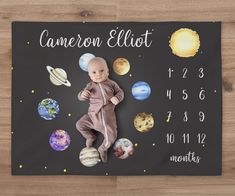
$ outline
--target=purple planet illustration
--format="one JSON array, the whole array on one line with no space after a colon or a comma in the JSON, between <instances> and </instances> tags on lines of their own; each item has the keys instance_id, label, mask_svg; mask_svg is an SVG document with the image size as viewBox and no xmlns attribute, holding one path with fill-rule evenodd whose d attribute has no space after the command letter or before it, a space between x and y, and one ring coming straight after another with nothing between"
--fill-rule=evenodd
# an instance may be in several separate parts
<instances>
[{"instance_id":1,"label":"purple planet illustration","mask_svg":"<svg viewBox=\"0 0 235 196\"><path fill-rule=\"evenodd\" d=\"M50 137L49 142L51 147L56 151L62 151L66 150L69 146L71 142L69 134L66 131L62 130L57 130L53 132Z\"/></svg>"}]
</instances>

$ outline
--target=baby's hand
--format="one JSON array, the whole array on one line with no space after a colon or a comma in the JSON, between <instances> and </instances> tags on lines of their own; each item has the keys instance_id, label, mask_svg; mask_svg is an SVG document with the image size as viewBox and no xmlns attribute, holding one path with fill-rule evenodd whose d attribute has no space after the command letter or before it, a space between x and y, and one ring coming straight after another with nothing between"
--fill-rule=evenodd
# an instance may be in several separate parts
<instances>
[{"instance_id":1,"label":"baby's hand","mask_svg":"<svg viewBox=\"0 0 235 196\"><path fill-rule=\"evenodd\" d=\"M113 96L110 100L114 105L117 105L119 102L120 101L116 98L118 97Z\"/></svg>"},{"instance_id":2,"label":"baby's hand","mask_svg":"<svg viewBox=\"0 0 235 196\"><path fill-rule=\"evenodd\" d=\"M91 96L91 92L87 90L84 90L81 94L81 98L83 99L87 99Z\"/></svg>"}]
</instances>

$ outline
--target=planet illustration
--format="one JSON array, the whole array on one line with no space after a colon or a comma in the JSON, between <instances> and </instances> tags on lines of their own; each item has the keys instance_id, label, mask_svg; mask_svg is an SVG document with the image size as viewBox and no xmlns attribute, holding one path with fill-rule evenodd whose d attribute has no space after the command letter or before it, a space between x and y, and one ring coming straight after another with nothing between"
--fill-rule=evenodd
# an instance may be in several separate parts
<instances>
[{"instance_id":1,"label":"planet illustration","mask_svg":"<svg viewBox=\"0 0 235 196\"><path fill-rule=\"evenodd\" d=\"M124 75L128 73L130 69L130 65L127 59L123 58L118 58L114 61L113 65L113 69L116 74L120 75Z\"/></svg>"},{"instance_id":2,"label":"planet illustration","mask_svg":"<svg viewBox=\"0 0 235 196\"><path fill-rule=\"evenodd\" d=\"M53 132L50 137L49 142L51 147L56 151L62 151L66 150L69 146L71 142L69 134L66 131L62 130L57 130Z\"/></svg>"},{"instance_id":3,"label":"planet illustration","mask_svg":"<svg viewBox=\"0 0 235 196\"><path fill-rule=\"evenodd\" d=\"M172 53L176 55L176 56L188 58L186 57L193 57L197 53L200 46L200 40L199 36L197 32L192 30L188 28L181 28L173 33L171 36L169 43L170 48L172 49Z\"/></svg>"},{"instance_id":4,"label":"planet illustration","mask_svg":"<svg viewBox=\"0 0 235 196\"><path fill-rule=\"evenodd\" d=\"M117 157L121 159L125 159L129 157L134 154L134 149L133 145L131 141L125 138L122 138L118 139L115 143L113 148L114 154Z\"/></svg>"},{"instance_id":5,"label":"planet illustration","mask_svg":"<svg viewBox=\"0 0 235 196\"><path fill-rule=\"evenodd\" d=\"M88 64L91 59L95 57L96 56L90 53L86 53L82 55L81 56L79 60L79 65L82 70L87 72L88 70Z\"/></svg>"},{"instance_id":6,"label":"planet illustration","mask_svg":"<svg viewBox=\"0 0 235 196\"><path fill-rule=\"evenodd\" d=\"M50 98L45 98L47 99L43 99L38 105L38 112L41 117L46 120L51 120L53 119L58 115L59 111L59 106L57 102L57 101L54 100Z\"/></svg>"},{"instance_id":7,"label":"planet illustration","mask_svg":"<svg viewBox=\"0 0 235 196\"><path fill-rule=\"evenodd\" d=\"M79 155L80 162L85 166L88 167L92 167L96 165L97 163L101 161L99 157L99 152L93 147L86 147L82 149Z\"/></svg>"},{"instance_id":8,"label":"planet illustration","mask_svg":"<svg viewBox=\"0 0 235 196\"><path fill-rule=\"evenodd\" d=\"M49 71L50 76L50 80L54 85L59 86L64 85L68 87L72 86L71 85L71 84L67 79L67 74L64 69L58 68L54 68L48 65L49 66L46 66L48 73Z\"/></svg>"},{"instance_id":9,"label":"planet illustration","mask_svg":"<svg viewBox=\"0 0 235 196\"><path fill-rule=\"evenodd\" d=\"M144 113L141 113L137 114L134 120L134 125L136 129L140 132L147 132L151 130L153 128L154 124L154 119L152 115L153 114L149 114L142 112Z\"/></svg>"},{"instance_id":10,"label":"planet illustration","mask_svg":"<svg viewBox=\"0 0 235 196\"><path fill-rule=\"evenodd\" d=\"M148 83L141 81L137 82L132 86L132 94L135 99L139 100L143 100L147 99L150 95L151 93L151 89Z\"/></svg>"}]
</instances>

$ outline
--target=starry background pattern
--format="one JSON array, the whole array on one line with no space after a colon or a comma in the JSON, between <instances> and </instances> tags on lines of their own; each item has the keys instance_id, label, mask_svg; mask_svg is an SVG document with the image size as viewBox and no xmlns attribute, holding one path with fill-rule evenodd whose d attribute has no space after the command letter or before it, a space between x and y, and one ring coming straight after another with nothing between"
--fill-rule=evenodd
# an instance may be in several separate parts
<instances>
[{"instance_id":1,"label":"starry background pattern","mask_svg":"<svg viewBox=\"0 0 235 196\"><path fill-rule=\"evenodd\" d=\"M221 175L222 137L222 101L221 78L221 24L217 22L155 22L132 22L80 23L12 22L12 46L13 50L12 61L12 175L136 175ZM121 160L114 156L110 147L108 164L100 163L93 167L89 168L82 165L79 160L79 153L85 146L85 140L75 128L76 121L87 112L88 102L79 102L76 96L89 80L87 73L80 69L78 62L81 55L88 52L106 59L110 70L110 78L117 82L125 93L125 99L116 108L116 112L118 128L118 138L127 138L135 145L134 154L127 159ZM181 28L189 28L199 33L201 45L197 54L191 58L181 58L173 55L169 46L169 40L172 33ZM124 30L131 29L137 37L147 29L154 30L151 36L153 42L151 47L130 48L122 47L109 48L105 43L109 36L109 31L117 27ZM83 37L101 37L103 43L100 48L95 47L81 48L76 47L72 48L42 48L39 44L39 37L43 29L48 29L51 37L75 37L78 33ZM38 103L45 98L53 98L59 103L60 109L59 115L51 121L47 121L41 118L37 111ZM49 144L49 137L57 128L67 131L71 138L71 144L67 150L60 152L54 151ZM49 79L49 74L46 69L46 65L62 68L67 72L68 78L72 85L71 87L53 85ZM133 123L134 117L141 112L152 113L155 123L151 131L142 134L136 130ZM131 94L131 86L137 81L145 81L151 86L151 95L147 100L139 101L133 98ZM200 164L186 163L174 163L169 161L169 155L184 155L190 151L202 157ZM117 57L124 57L130 62L131 68L128 74L121 76L115 74L112 68L112 64ZM206 145L197 144L196 135L202 132L207 134ZM166 133L175 133L175 144L166 144ZM182 133L190 133L190 144L182 144ZM198 99L198 94L202 86L206 92L206 99L202 101ZM203 123L198 121L198 111L205 111L206 117ZM186 89L190 97L187 101L182 101L182 89ZM198 70L201 66L204 70L206 76L202 79L198 78ZM189 111L189 121L185 124L182 119L184 111ZM182 79L182 70L184 66L188 68L187 79ZM103 139L102 135L98 135L98 140L93 144L96 148L100 145ZM168 100L166 96L166 89L172 89L172 100ZM166 122L168 110L174 112L170 122ZM172 79L168 79L168 70L170 66L174 70Z\"/></svg>"}]
</instances>

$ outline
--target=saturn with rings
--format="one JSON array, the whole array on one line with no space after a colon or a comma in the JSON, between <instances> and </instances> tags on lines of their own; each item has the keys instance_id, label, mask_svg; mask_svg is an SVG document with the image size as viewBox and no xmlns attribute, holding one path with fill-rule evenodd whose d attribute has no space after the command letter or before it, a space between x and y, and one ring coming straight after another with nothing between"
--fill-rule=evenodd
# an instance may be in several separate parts
<instances>
[{"instance_id":1,"label":"saturn with rings","mask_svg":"<svg viewBox=\"0 0 235 196\"><path fill-rule=\"evenodd\" d=\"M68 87L72 86L70 85L72 84L68 81L67 76L67 75L66 71L60 68L54 68L48 65L46 66L48 73L49 71L50 76L50 80L54 85L59 86L64 85Z\"/></svg>"}]
</instances>

